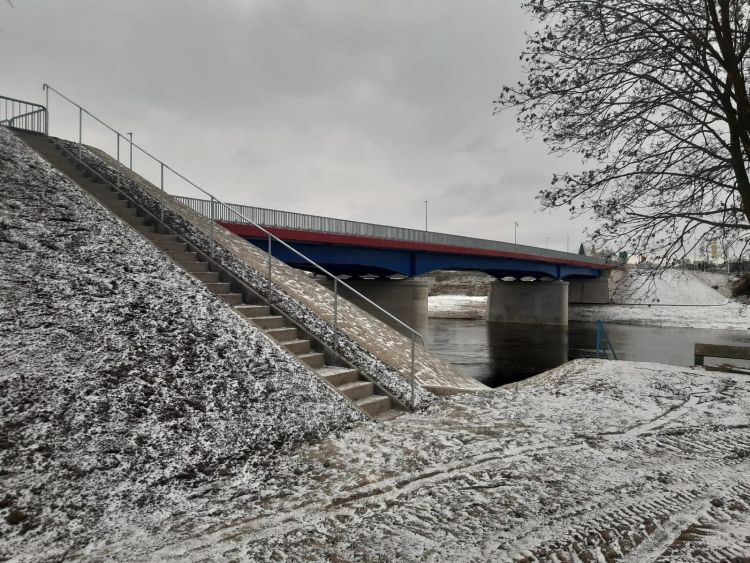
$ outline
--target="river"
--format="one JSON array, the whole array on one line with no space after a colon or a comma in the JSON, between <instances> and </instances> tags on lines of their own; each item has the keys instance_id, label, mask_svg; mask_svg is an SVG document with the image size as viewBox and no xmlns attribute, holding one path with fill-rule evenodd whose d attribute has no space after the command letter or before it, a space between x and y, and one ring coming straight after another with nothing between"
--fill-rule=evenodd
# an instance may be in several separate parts
<instances>
[{"instance_id":1,"label":"river","mask_svg":"<svg viewBox=\"0 0 750 563\"><path fill-rule=\"evenodd\" d=\"M434 353L491 387L495 387L532 376L557 366L571 359L594 356L595 344L595 323L571 322L567 328L532 325L489 323L483 320L429 319L428 346ZM625 360L655 362L688 366L693 364L693 347L696 342L750 346L750 334L746 331L734 331L655 327L608 323L606 329L619 359ZM742 366L742 362L731 361Z\"/></svg>"}]
</instances>

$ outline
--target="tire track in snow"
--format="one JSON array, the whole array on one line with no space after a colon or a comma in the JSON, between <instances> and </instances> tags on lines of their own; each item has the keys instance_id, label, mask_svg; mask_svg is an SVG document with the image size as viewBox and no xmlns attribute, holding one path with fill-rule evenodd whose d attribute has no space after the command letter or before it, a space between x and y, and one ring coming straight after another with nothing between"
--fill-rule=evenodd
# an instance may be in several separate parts
<instances>
[{"instance_id":1,"label":"tire track in snow","mask_svg":"<svg viewBox=\"0 0 750 563\"><path fill-rule=\"evenodd\" d=\"M726 436L718 436L713 432L697 441L699 453L712 457L697 460L679 483L679 489L670 491L643 491L648 497L632 505L603 511L574 526L572 530L559 539L540 543L523 550L513 561L517 563L530 563L540 561L558 561L562 562L615 561L631 562L654 561L693 523L707 513L711 506L709 501L720 494L723 486L750 493L750 487L740 481L750 470L750 463L745 456L738 457L735 464L725 463L735 457L737 433L725 432ZM723 477L717 479L714 455L724 453L731 458L724 460L723 467L738 465L726 471ZM714 481L709 488L707 483L702 483L697 474L702 468L704 476L713 475ZM682 444L686 448L696 446L694 437L689 443L686 439ZM685 454L691 450L680 450Z\"/></svg>"},{"instance_id":2,"label":"tire track in snow","mask_svg":"<svg viewBox=\"0 0 750 563\"><path fill-rule=\"evenodd\" d=\"M588 447L582 439L572 444L564 445L548 442L530 447L506 448L486 451L472 458L442 465L440 469L430 468L424 471L401 475L364 486L344 496L333 497L324 506L317 500L273 516L254 519L246 522L237 522L200 534L199 545L186 538L179 542L181 553L198 551L220 543L240 540L244 543L259 541L272 537L286 535L300 528L313 527L325 521L341 517L355 517L358 509L375 504L384 505L421 488L439 483L469 473L477 472L497 466L498 462L505 464L520 460L532 455L577 451ZM161 545L155 552L152 546L138 555L158 556L163 552L174 553L176 541ZM190 536L195 537L195 531Z\"/></svg>"}]
</instances>

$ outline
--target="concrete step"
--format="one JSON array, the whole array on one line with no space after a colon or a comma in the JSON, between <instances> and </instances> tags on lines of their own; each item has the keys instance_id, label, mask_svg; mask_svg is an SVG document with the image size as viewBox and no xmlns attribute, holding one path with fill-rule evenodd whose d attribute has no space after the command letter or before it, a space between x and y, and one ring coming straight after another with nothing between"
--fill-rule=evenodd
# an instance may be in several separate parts
<instances>
[{"instance_id":1,"label":"concrete step","mask_svg":"<svg viewBox=\"0 0 750 563\"><path fill-rule=\"evenodd\" d=\"M371 396L373 396L374 391L374 387L372 383L368 381L356 381L343 384L336 387L338 391L339 391L351 399L355 400Z\"/></svg>"},{"instance_id":2,"label":"concrete step","mask_svg":"<svg viewBox=\"0 0 750 563\"><path fill-rule=\"evenodd\" d=\"M347 383L358 381L359 377L357 370L343 367L326 366L315 371L334 386L338 386Z\"/></svg>"},{"instance_id":3,"label":"concrete step","mask_svg":"<svg viewBox=\"0 0 750 563\"><path fill-rule=\"evenodd\" d=\"M154 241L155 245L162 250L169 252L183 251L187 251L188 247L186 243L177 242L159 241Z\"/></svg>"},{"instance_id":4,"label":"concrete step","mask_svg":"<svg viewBox=\"0 0 750 563\"><path fill-rule=\"evenodd\" d=\"M263 329L267 329L280 328L284 326L284 318L280 316L256 316L252 317L252 321L259 327Z\"/></svg>"},{"instance_id":5,"label":"concrete step","mask_svg":"<svg viewBox=\"0 0 750 563\"><path fill-rule=\"evenodd\" d=\"M227 293L218 295L218 296L228 304L234 306L243 304L243 298L242 294L238 293Z\"/></svg>"},{"instance_id":6,"label":"concrete step","mask_svg":"<svg viewBox=\"0 0 750 563\"><path fill-rule=\"evenodd\" d=\"M287 350L294 354L305 354L311 352L311 345L310 340L306 339L297 339L281 342L281 343Z\"/></svg>"},{"instance_id":7,"label":"concrete step","mask_svg":"<svg viewBox=\"0 0 750 563\"><path fill-rule=\"evenodd\" d=\"M298 339L298 332L296 328L292 327L281 327L277 328L271 328L264 331L270 336L271 336L278 341L283 342L294 340Z\"/></svg>"},{"instance_id":8,"label":"concrete step","mask_svg":"<svg viewBox=\"0 0 750 563\"><path fill-rule=\"evenodd\" d=\"M134 229L135 229L140 232L147 235L149 234L153 234L155 231L155 227L151 225L139 224L137 225L132 225Z\"/></svg>"},{"instance_id":9,"label":"concrete step","mask_svg":"<svg viewBox=\"0 0 750 563\"><path fill-rule=\"evenodd\" d=\"M220 281L220 274L217 272L212 272L208 271L206 272L189 272L195 277L205 283L216 283Z\"/></svg>"},{"instance_id":10,"label":"concrete step","mask_svg":"<svg viewBox=\"0 0 750 563\"><path fill-rule=\"evenodd\" d=\"M231 284L223 282L218 282L214 283L205 283L206 288L213 293L217 295L223 295L231 293Z\"/></svg>"},{"instance_id":11,"label":"concrete step","mask_svg":"<svg viewBox=\"0 0 750 563\"><path fill-rule=\"evenodd\" d=\"M370 395L372 396L362 398L355 401L358 407L367 414L374 417L391 409L391 402L389 397L382 395Z\"/></svg>"},{"instance_id":12,"label":"concrete step","mask_svg":"<svg viewBox=\"0 0 750 563\"><path fill-rule=\"evenodd\" d=\"M98 198L101 197L108 197L114 199L119 199L119 194L115 191L108 185L100 184L96 184L89 181L82 181L82 183L85 183L88 190L94 195ZM75 178L76 180L79 178Z\"/></svg>"},{"instance_id":13,"label":"concrete step","mask_svg":"<svg viewBox=\"0 0 750 563\"><path fill-rule=\"evenodd\" d=\"M166 252L174 261L179 262L193 262L197 261L198 256L197 252L190 252L179 251L175 252Z\"/></svg>"},{"instance_id":14,"label":"concrete step","mask_svg":"<svg viewBox=\"0 0 750 563\"><path fill-rule=\"evenodd\" d=\"M303 361L312 368L320 368L324 366L324 355L321 353L310 352L312 353L301 354L297 354L297 358Z\"/></svg>"},{"instance_id":15,"label":"concrete step","mask_svg":"<svg viewBox=\"0 0 750 563\"><path fill-rule=\"evenodd\" d=\"M167 242L178 242L178 236L174 234L169 234L155 233L147 237L152 241Z\"/></svg>"},{"instance_id":16,"label":"concrete step","mask_svg":"<svg viewBox=\"0 0 750 563\"><path fill-rule=\"evenodd\" d=\"M83 172L83 176L90 181L94 183L100 184L104 184L103 179L102 181L98 174L93 173L87 169Z\"/></svg>"},{"instance_id":17,"label":"concrete step","mask_svg":"<svg viewBox=\"0 0 750 563\"><path fill-rule=\"evenodd\" d=\"M146 217L139 216L135 213L130 214L126 214L118 215L121 219L133 227L136 228L147 223Z\"/></svg>"},{"instance_id":18,"label":"concrete step","mask_svg":"<svg viewBox=\"0 0 750 563\"><path fill-rule=\"evenodd\" d=\"M188 273L208 272L208 262L190 261L179 261L178 264L185 269Z\"/></svg>"},{"instance_id":19,"label":"concrete step","mask_svg":"<svg viewBox=\"0 0 750 563\"><path fill-rule=\"evenodd\" d=\"M123 199L114 199L93 194L100 203L110 210L121 216L126 214L132 216L137 216L137 210L133 207L130 206L128 201ZM145 217L139 216L143 218Z\"/></svg>"},{"instance_id":20,"label":"concrete step","mask_svg":"<svg viewBox=\"0 0 750 563\"><path fill-rule=\"evenodd\" d=\"M259 305L245 304L235 308L238 312L247 317L253 318L254 323L259 318L269 315L270 309L268 306L263 305Z\"/></svg>"}]
</instances>

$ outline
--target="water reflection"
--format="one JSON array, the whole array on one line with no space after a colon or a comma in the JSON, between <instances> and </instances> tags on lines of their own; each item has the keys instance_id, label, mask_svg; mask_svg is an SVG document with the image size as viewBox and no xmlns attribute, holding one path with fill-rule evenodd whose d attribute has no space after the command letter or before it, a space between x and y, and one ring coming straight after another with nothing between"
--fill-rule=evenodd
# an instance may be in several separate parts
<instances>
[{"instance_id":1,"label":"water reflection","mask_svg":"<svg viewBox=\"0 0 750 563\"><path fill-rule=\"evenodd\" d=\"M487 372L482 380L487 386L495 387L502 384L523 379L555 367L568 361L569 335L567 327L522 325L488 322L485 327L488 356Z\"/></svg>"},{"instance_id":2,"label":"water reflection","mask_svg":"<svg viewBox=\"0 0 750 563\"><path fill-rule=\"evenodd\" d=\"M428 345L432 351L490 387L494 387L529 377L555 367L571 359L594 356L595 328L593 323L572 322L568 328L496 323L488 323L483 320L429 319ZM695 342L737 345L750 345L750 334L746 331L729 331L650 327L631 325L607 324L607 330L620 359L636 361L658 362L688 366L693 363L693 349ZM737 365L749 363L733 361Z\"/></svg>"}]
</instances>

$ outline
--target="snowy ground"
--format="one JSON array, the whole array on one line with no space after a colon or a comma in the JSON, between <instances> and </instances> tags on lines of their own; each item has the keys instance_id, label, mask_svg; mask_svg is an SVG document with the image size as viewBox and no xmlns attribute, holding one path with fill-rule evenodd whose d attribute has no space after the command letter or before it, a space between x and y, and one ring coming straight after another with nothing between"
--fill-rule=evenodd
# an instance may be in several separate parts
<instances>
[{"instance_id":1,"label":"snowy ground","mask_svg":"<svg viewBox=\"0 0 750 563\"><path fill-rule=\"evenodd\" d=\"M612 322L653 326L695 328L745 331L750 330L750 306L741 303L731 302L724 305L706 306L697 305L693 306L645 305L570 305L569 310L569 319L573 321L591 321L600 320Z\"/></svg>"},{"instance_id":2,"label":"snowy ground","mask_svg":"<svg viewBox=\"0 0 750 563\"><path fill-rule=\"evenodd\" d=\"M91 557L151 560L174 558L182 560L475 561L727 561L750 554L750 378L653 364L578 360L526 381L483 394L458 396L437 403L425 413L405 416L386 425L361 427L297 451L268 483L267 489L245 493L241 479L229 480L210 491L195 492L195 506L205 503L205 509L165 517L156 530L136 531L131 539L106 545L105 540L84 554Z\"/></svg>"},{"instance_id":3,"label":"snowy ground","mask_svg":"<svg viewBox=\"0 0 750 563\"><path fill-rule=\"evenodd\" d=\"M714 306L726 304L729 300L716 290L712 289L711 285L719 285L720 278L726 277L709 273L674 270L666 270L657 278L652 281L649 277L649 270L625 270L615 288L612 300L613 304L618 304L702 306Z\"/></svg>"},{"instance_id":4,"label":"snowy ground","mask_svg":"<svg viewBox=\"0 0 750 563\"><path fill-rule=\"evenodd\" d=\"M727 298L710 286L726 284L726 277L720 274L674 270L668 270L651 285L647 280L647 272L629 270L620 281L614 293L612 305L572 305L569 311L570 320L587 321L600 320L629 324L727 330L750 330L750 308L746 305Z\"/></svg>"},{"instance_id":5,"label":"snowy ground","mask_svg":"<svg viewBox=\"0 0 750 563\"><path fill-rule=\"evenodd\" d=\"M485 318L487 296L449 295L436 295L428 297L428 317L433 318L481 319Z\"/></svg>"},{"instance_id":6,"label":"snowy ground","mask_svg":"<svg viewBox=\"0 0 750 563\"><path fill-rule=\"evenodd\" d=\"M197 489L228 475L242 474L246 490L262 486L281 455L305 441L313 441L362 419L359 413L264 334L256 330L131 228L126 226L0 127L0 476L0 559L62 558L69 549L86 544L93 536L115 538L130 520L143 523L163 512L183 509Z\"/></svg>"}]
</instances>

